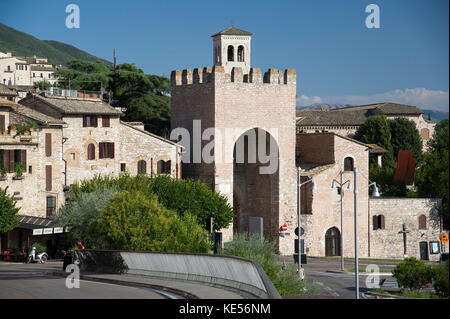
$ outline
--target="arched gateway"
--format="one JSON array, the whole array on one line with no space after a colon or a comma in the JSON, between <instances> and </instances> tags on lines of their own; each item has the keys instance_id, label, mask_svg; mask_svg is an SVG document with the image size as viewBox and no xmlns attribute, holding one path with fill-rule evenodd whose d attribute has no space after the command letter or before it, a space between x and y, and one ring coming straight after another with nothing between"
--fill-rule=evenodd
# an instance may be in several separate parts
<instances>
[{"instance_id":1,"label":"arched gateway","mask_svg":"<svg viewBox=\"0 0 450 319\"><path fill-rule=\"evenodd\" d=\"M259 68L250 67L250 33L234 28L229 28L213 36L213 48L221 57L218 63L216 57L214 67L197 68L193 70L171 71L171 123L172 133L178 129L190 138L177 141L184 146L182 161L182 176L201 180L212 188L225 196L234 208L236 215L234 221L227 228L219 230L223 235L223 242L231 240L234 232L245 232L249 230L249 221L251 217L263 217L264 236L273 239L281 254L292 255L294 251L294 243L295 235L279 237L279 227L286 224L292 235L297 224L296 201L295 133L296 74L294 70L269 69L263 74ZM273 145L273 150L277 151L275 170L260 159L255 162L248 161L249 150L253 146L245 141L248 134L257 131L257 138L264 135L266 144ZM244 46L245 58L241 61L227 62L227 65L222 65L227 45ZM242 162L238 160L242 154L237 151L241 140L243 145L243 157L248 159ZM256 152L261 149L262 142L256 142ZM230 130L239 131L230 138L228 134ZM177 140L178 134L171 134L171 139ZM260 174L262 169L266 174Z\"/></svg>"}]
</instances>

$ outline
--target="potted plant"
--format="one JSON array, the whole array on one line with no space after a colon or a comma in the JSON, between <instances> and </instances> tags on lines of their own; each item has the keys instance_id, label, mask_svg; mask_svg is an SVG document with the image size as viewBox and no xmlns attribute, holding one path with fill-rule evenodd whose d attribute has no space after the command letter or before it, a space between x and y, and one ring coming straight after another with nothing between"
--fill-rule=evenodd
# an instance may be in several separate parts
<instances>
[{"instance_id":1,"label":"potted plant","mask_svg":"<svg viewBox=\"0 0 450 319\"><path fill-rule=\"evenodd\" d=\"M10 134L12 135L16 135L16 132L17 128L16 124L12 124L9 126Z\"/></svg>"},{"instance_id":2,"label":"potted plant","mask_svg":"<svg viewBox=\"0 0 450 319\"><path fill-rule=\"evenodd\" d=\"M35 122L31 122L29 130L31 131L29 132L32 132L36 129L37 125Z\"/></svg>"},{"instance_id":3,"label":"potted plant","mask_svg":"<svg viewBox=\"0 0 450 319\"><path fill-rule=\"evenodd\" d=\"M0 169L0 181L3 181L7 179L7 172L5 167L3 165Z\"/></svg>"},{"instance_id":4,"label":"potted plant","mask_svg":"<svg viewBox=\"0 0 450 319\"><path fill-rule=\"evenodd\" d=\"M22 164L18 162L16 163L15 164L15 168L14 166L16 175L14 178L15 179L23 179L23 168L24 168Z\"/></svg>"}]
</instances>

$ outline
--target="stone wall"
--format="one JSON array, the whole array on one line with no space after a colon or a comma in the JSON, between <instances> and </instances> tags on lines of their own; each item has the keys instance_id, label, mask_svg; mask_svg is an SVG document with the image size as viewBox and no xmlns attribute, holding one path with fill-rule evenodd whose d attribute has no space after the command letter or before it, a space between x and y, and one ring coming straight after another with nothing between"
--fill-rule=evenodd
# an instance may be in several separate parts
<instances>
[{"instance_id":1,"label":"stone wall","mask_svg":"<svg viewBox=\"0 0 450 319\"><path fill-rule=\"evenodd\" d=\"M434 241L439 241L439 235L441 231L441 214L442 204L440 199L416 198L371 198L369 203L370 207L370 219L369 223L370 243L370 257L381 258L404 258L404 245L402 232L402 226L404 223L408 232L406 236L407 240L407 257L415 257L420 259L420 255L419 242L426 242L429 251L429 242ZM385 229L381 229L373 230L373 215L383 215L385 220ZM419 229L419 216L426 215L426 229ZM429 253L429 260L439 260L439 254L434 255Z\"/></svg>"},{"instance_id":2,"label":"stone wall","mask_svg":"<svg viewBox=\"0 0 450 319\"><path fill-rule=\"evenodd\" d=\"M183 177L193 177L201 180L227 197L230 204L233 205L233 151L235 143L243 132L256 128L261 128L270 134L277 143L279 160L278 173L279 183L271 186L270 202L271 220L264 219L264 224L269 223L271 229L268 236L278 240L278 228L295 213L296 202L295 171L295 111L296 77L294 69L283 72L270 68L265 74L263 79L260 69L252 68L246 77L240 68L234 68L231 74L224 72L224 68L217 66L213 68L195 69L193 73L189 70L173 71L171 77L172 88L171 93L172 97L171 108L172 129L179 127L185 128L194 139L193 120L201 120L201 134L208 128L213 128L225 138L227 129L237 130L229 141L214 139L214 162L209 164L204 162L193 164L183 164ZM281 253L289 253L294 240L280 238L279 249ZM233 226L223 230L224 242L232 238ZM202 149L210 141L203 141ZM195 156L200 150L191 150Z\"/></svg>"},{"instance_id":3,"label":"stone wall","mask_svg":"<svg viewBox=\"0 0 450 319\"><path fill-rule=\"evenodd\" d=\"M310 176L315 178L316 189L312 191L312 215L302 215L302 227L306 231L303 237L305 245L305 253L310 256L326 256L325 248L326 244L325 237L327 230L334 228L338 229L342 237L343 235L344 256L349 257L354 257L354 171L345 171L343 174L343 182L349 180L353 186L351 191L344 187L343 208L343 231L340 226L341 222L340 196L337 192L337 188L333 189L331 187L334 179L339 181L340 177L339 172L344 170L344 158L350 156L354 159L354 166L358 169L360 173L357 178L358 188L358 223L359 257L368 257L368 242L367 238L368 218L368 182L366 178L368 177L368 152L367 147L361 144L330 133L318 133L315 135L332 136L333 140L332 144L334 149L334 165L326 166L326 169ZM322 144L323 149L327 149L327 145ZM317 140L310 138L311 142ZM303 143L298 146L302 148Z\"/></svg>"}]
</instances>

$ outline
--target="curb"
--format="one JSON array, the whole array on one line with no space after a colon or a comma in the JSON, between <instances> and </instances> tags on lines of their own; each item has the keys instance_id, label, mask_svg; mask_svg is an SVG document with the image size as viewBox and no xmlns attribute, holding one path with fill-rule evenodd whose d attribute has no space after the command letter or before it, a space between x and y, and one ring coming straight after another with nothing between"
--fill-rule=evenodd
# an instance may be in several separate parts
<instances>
[{"instance_id":1,"label":"curb","mask_svg":"<svg viewBox=\"0 0 450 319\"><path fill-rule=\"evenodd\" d=\"M400 296L389 294L378 293L369 291L368 291L364 293L374 296L387 297L389 297L395 299L418 299L416 298L412 298Z\"/></svg>"},{"instance_id":2,"label":"curb","mask_svg":"<svg viewBox=\"0 0 450 319\"><path fill-rule=\"evenodd\" d=\"M160 290L168 292L185 297L187 299L200 299L199 297L191 293L173 288L152 284L135 282L129 281L110 279L104 278L93 277L85 275L80 275L80 279L88 281L101 282L114 284L127 286L138 287L142 287ZM52 275L62 277L66 277L71 273L61 272L45 272L46 275Z\"/></svg>"}]
</instances>

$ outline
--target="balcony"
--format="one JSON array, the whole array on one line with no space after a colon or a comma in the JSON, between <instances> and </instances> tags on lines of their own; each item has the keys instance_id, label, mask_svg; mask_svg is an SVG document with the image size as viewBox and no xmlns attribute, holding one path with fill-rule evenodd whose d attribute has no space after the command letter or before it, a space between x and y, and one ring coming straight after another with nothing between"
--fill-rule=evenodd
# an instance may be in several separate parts
<instances>
[{"instance_id":1,"label":"balcony","mask_svg":"<svg viewBox=\"0 0 450 319\"><path fill-rule=\"evenodd\" d=\"M62 97L77 98L96 99L102 99L102 92L98 91L78 90L74 90L62 89L54 87L52 87L45 91L45 95L47 96Z\"/></svg>"}]
</instances>

